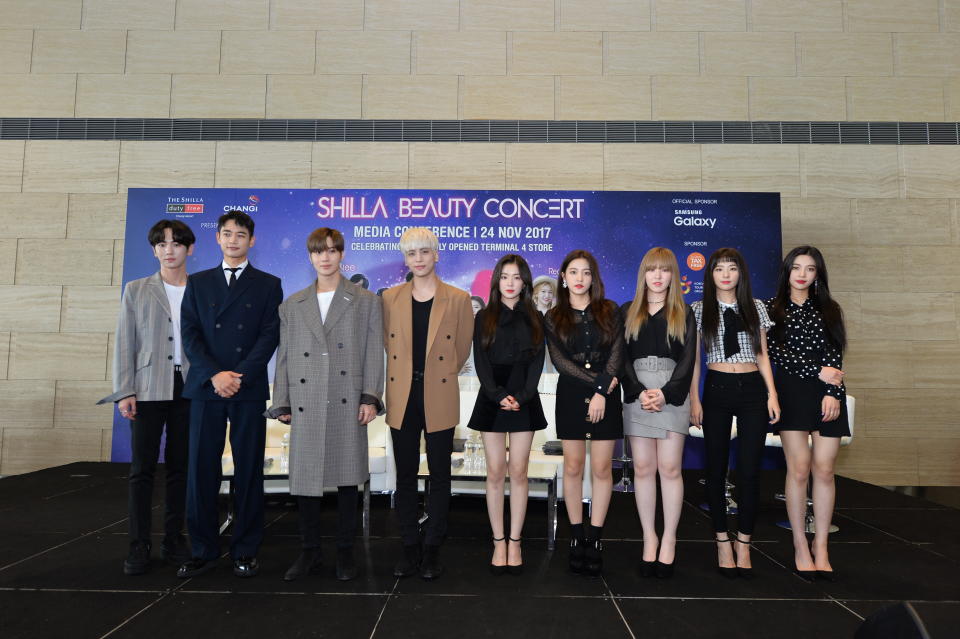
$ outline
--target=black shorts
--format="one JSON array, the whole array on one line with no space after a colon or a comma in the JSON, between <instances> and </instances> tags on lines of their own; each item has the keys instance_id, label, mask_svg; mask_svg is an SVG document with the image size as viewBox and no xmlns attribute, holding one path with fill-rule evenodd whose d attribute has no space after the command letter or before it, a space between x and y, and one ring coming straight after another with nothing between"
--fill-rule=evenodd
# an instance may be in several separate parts
<instances>
[{"instance_id":1,"label":"black shorts","mask_svg":"<svg viewBox=\"0 0 960 639\"><path fill-rule=\"evenodd\" d=\"M803 379L778 370L774 375L774 379L781 409L781 420L773 426L774 432L779 432L784 430L813 432L818 431L822 437L841 437L850 435L846 402L845 396L840 399L840 413L837 419L823 423L821 407L826 385L818 379Z\"/></svg>"}]
</instances>

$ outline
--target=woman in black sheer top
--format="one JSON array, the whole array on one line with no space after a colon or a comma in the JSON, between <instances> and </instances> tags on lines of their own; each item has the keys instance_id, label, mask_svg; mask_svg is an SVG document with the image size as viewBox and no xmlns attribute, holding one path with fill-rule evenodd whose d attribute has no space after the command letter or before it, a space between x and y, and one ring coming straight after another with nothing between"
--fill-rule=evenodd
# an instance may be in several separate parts
<instances>
[{"instance_id":1,"label":"woman in black sheer top","mask_svg":"<svg viewBox=\"0 0 960 639\"><path fill-rule=\"evenodd\" d=\"M522 572L521 533L525 517L528 492L527 469L534 431L544 429L546 422L537 388L543 366L545 350L542 319L532 300L532 279L529 267L523 257L511 253L498 260L491 279L490 304L476 315L473 347L475 370L481 386L468 427L481 432L487 465L486 492L487 507L493 533L494 551L490 566L491 572L498 575L507 572L516 575ZM508 545L504 533L504 484L508 466L511 491L510 499L511 519ZM509 433L509 461L507 455L507 433Z\"/></svg>"},{"instance_id":2,"label":"woman in black sheer top","mask_svg":"<svg viewBox=\"0 0 960 639\"><path fill-rule=\"evenodd\" d=\"M598 577L602 568L602 546L600 539L612 492L611 463L615 442L623 436L622 411L617 379L623 359L623 328L617 304L604 298L604 289L596 260L588 251L576 250L567 255L562 264L556 307L547 312L546 319L549 354L559 374L556 392L556 428L563 445L564 466L563 475L565 502L571 527L569 566L572 571ZM582 521L582 487L587 440L591 440L592 513L589 529L585 533Z\"/></svg>"},{"instance_id":3,"label":"woman in black sheer top","mask_svg":"<svg viewBox=\"0 0 960 639\"><path fill-rule=\"evenodd\" d=\"M656 247L647 252L639 267L635 299L622 307L625 329L626 355L622 377L624 397L624 431L630 438L635 478L635 496L644 538L643 555L639 568L640 576L668 578L673 574L677 530L684 494L681 472L684 444L689 427L690 407L689 394L697 351L696 322L691 308L684 302L680 287L678 264L672 250ZM663 536L658 539L655 527L658 472L660 479L663 508Z\"/></svg>"}]
</instances>

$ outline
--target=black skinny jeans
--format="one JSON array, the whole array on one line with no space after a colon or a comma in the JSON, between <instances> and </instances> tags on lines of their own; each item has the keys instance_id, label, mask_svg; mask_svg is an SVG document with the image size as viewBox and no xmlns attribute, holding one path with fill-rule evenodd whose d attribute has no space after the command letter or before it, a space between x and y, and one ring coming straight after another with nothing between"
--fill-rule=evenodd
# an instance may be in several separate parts
<instances>
[{"instance_id":1,"label":"black skinny jeans","mask_svg":"<svg viewBox=\"0 0 960 639\"><path fill-rule=\"evenodd\" d=\"M347 549L353 546L356 534L357 510L359 499L359 491L357 485L338 486L337 506L338 514L338 521L336 539L336 545L338 549ZM302 546L304 550L318 550L321 546L321 517L323 496L297 496Z\"/></svg>"},{"instance_id":2,"label":"black skinny jeans","mask_svg":"<svg viewBox=\"0 0 960 639\"><path fill-rule=\"evenodd\" d=\"M183 531L185 512L189 434L190 401L182 397L183 381L181 372L174 372L174 398L169 401L137 401L137 418L131 421L131 449L132 457L129 474L128 510L129 514L129 536L131 541L150 541L152 500L155 472L159 455L162 435L166 426L165 459L166 488L164 524L165 541L174 538Z\"/></svg>"},{"instance_id":3,"label":"black skinny jeans","mask_svg":"<svg viewBox=\"0 0 960 639\"><path fill-rule=\"evenodd\" d=\"M422 382L413 382L401 428L391 430L397 476L396 497L396 506L403 546L419 545L420 539L419 530L417 477L420 461L420 439L423 431L426 442L426 449L430 480L430 491L426 498L428 518L426 524L424 544L434 546L440 546L446 533L451 490L451 457L453 445L454 428L431 433L425 432L424 399L424 388Z\"/></svg>"},{"instance_id":4,"label":"black skinny jeans","mask_svg":"<svg viewBox=\"0 0 960 639\"><path fill-rule=\"evenodd\" d=\"M769 395L760 372L740 373L727 373L708 370L705 381L703 399L703 429L706 454L706 495L715 532L728 532L726 515L725 484L730 446L730 436L733 416L737 418L737 433L738 457L736 473L738 493L738 530L747 536L753 534L759 502L759 473L769 421L766 403Z\"/></svg>"}]
</instances>

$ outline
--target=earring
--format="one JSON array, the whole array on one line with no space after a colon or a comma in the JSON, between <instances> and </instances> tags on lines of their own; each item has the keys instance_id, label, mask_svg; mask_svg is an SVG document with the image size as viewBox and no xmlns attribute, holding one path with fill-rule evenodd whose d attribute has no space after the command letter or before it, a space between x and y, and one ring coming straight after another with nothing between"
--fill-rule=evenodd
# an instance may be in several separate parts
<instances>
[{"instance_id":1,"label":"earring","mask_svg":"<svg viewBox=\"0 0 960 639\"><path fill-rule=\"evenodd\" d=\"M567 288L567 284L565 280L563 280L562 283L563 288L565 289Z\"/></svg>"}]
</instances>

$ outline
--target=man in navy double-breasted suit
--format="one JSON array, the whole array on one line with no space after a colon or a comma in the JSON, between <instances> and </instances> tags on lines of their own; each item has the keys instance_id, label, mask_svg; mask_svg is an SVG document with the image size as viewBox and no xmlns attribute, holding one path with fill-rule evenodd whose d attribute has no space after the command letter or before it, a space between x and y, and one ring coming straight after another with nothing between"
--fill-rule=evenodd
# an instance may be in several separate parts
<instances>
[{"instance_id":1,"label":"man in navy double-breasted suit","mask_svg":"<svg viewBox=\"0 0 960 639\"><path fill-rule=\"evenodd\" d=\"M246 255L254 243L254 221L245 213L231 210L218 219L217 240L225 258L220 266L190 275L182 303L181 326L183 349L191 364L183 395L191 400L187 516L193 557L178 569L178 577L193 577L213 569L220 553L217 499L227 423L228 419L234 464L235 514L230 548L234 573L241 577L254 577L258 570L256 555L262 540L264 523L263 468L266 424L263 412L269 395L267 365L279 342L278 307L283 298L280 279L251 266Z\"/></svg>"}]
</instances>

